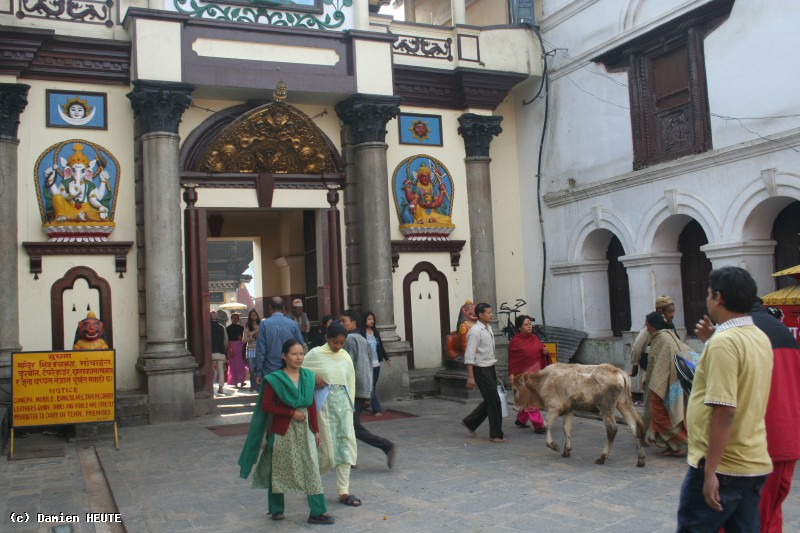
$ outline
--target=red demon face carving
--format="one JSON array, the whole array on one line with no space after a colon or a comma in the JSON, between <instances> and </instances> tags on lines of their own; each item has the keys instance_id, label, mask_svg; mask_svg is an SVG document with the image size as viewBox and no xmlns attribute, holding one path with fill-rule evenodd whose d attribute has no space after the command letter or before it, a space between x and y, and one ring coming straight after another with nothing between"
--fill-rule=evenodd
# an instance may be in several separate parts
<instances>
[{"instance_id":1,"label":"red demon face carving","mask_svg":"<svg viewBox=\"0 0 800 533\"><path fill-rule=\"evenodd\" d=\"M100 320L93 316L89 316L78 323L79 333L80 337L89 341L97 339L102 335L103 329L103 325Z\"/></svg>"}]
</instances>

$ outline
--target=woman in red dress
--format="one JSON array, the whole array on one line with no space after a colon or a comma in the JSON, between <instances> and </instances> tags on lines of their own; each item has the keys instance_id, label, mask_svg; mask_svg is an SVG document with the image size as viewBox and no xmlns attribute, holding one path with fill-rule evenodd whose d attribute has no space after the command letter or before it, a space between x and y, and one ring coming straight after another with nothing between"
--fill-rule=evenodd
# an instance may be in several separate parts
<instances>
[{"instance_id":1,"label":"woman in red dress","mask_svg":"<svg viewBox=\"0 0 800 533\"><path fill-rule=\"evenodd\" d=\"M533 332L533 319L525 314L516 318L515 325L518 331L512 339L508 347L509 353L508 359L509 379L513 385L515 375L525 372L535 373L551 363L550 357L547 349ZM529 407L517 413L515 425L521 428L529 428L528 421L532 423L536 433L545 433L544 422L538 409L534 407Z\"/></svg>"}]
</instances>

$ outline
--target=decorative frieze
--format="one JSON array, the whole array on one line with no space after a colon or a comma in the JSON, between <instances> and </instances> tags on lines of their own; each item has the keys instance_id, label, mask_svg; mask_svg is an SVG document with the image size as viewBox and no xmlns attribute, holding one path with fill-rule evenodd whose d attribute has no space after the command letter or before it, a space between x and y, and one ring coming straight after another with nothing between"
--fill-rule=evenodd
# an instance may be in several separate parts
<instances>
[{"instance_id":1,"label":"decorative frieze","mask_svg":"<svg viewBox=\"0 0 800 533\"><path fill-rule=\"evenodd\" d=\"M19 0L16 15L20 20L27 17L72 22L94 24L101 24L109 28L113 27L114 0L109 0Z\"/></svg>"},{"instance_id":2,"label":"decorative frieze","mask_svg":"<svg viewBox=\"0 0 800 533\"><path fill-rule=\"evenodd\" d=\"M397 35L398 39L393 45L393 49L395 54L421 57L437 59L445 59L449 61L453 61L452 46L452 38L442 39L409 35Z\"/></svg>"},{"instance_id":3,"label":"decorative frieze","mask_svg":"<svg viewBox=\"0 0 800 533\"><path fill-rule=\"evenodd\" d=\"M353 4L352 0L324 0L321 10L312 5L308 6L301 2L262 2L254 0L250 2L232 2L221 0L214 2L203 2L195 0L174 0L172 3L178 12L192 17L223 21L309 29L331 30L342 29L347 19L346 15ZM275 10L274 7L283 7L291 10L281 11Z\"/></svg>"},{"instance_id":4,"label":"decorative frieze","mask_svg":"<svg viewBox=\"0 0 800 533\"><path fill-rule=\"evenodd\" d=\"M93 83L123 85L127 86L130 82L130 42L57 35L49 31L5 27L0 29L0 73L17 77L64 82Z\"/></svg>"},{"instance_id":5,"label":"decorative frieze","mask_svg":"<svg viewBox=\"0 0 800 533\"><path fill-rule=\"evenodd\" d=\"M403 106L415 106L446 109L487 109L494 110L506 97L512 87L526 79L525 74L461 68L450 70L443 70L396 64L393 69L394 87L394 94L403 98Z\"/></svg>"}]
</instances>

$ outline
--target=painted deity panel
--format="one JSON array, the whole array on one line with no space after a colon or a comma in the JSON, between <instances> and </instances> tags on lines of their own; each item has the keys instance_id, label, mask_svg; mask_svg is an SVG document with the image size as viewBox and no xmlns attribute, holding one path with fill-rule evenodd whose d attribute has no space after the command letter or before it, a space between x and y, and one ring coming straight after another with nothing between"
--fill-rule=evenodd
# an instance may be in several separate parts
<instances>
[{"instance_id":1,"label":"painted deity panel","mask_svg":"<svg viewBox=\"0 0 800 533\"><path fill-rule=\"evenodd\" d=\"M428 155L420 154L405 159L396 168L393 175L393 189L395 204L399 219L401 232L409 240L444 240L450 235L455 227L451 219L454 197L454 189L451 175L442 162Z\"/></svg>"},{"instance_id":2,"label":"painted deity panel","mask_svg":"<svg viewBox=\"0 0 800 533\"><path fill-rule=\"evenodd\" d=\"M401 144L425 145L434 146L443 146L442 130L441 123L441 116L437 115L407 114L401 113L398 119L399 135Z\"/></svg>"},{"instance_id":3,"label":"painted deity panel","mask_svg":"<svg viewBox=\"0 0 800 533\"><path fill-rule=\"evenodd\" d=\"M41 154L36 163L34 176L43 228L51 241L73 241L82 242L105 241L115 226L114 219L120 175L119 163L111 153L100 145L81 139L72 139L51 146Z\"/></svg>"},{"instance_id":4,"label":"painted deity panel","mask_svg":"<svg viewBox=\"0 0 800 533\"><path fill-rule=\"evenodd\" d=\"M47 127L98 129L107 129L107 109L105 93L65 92L53 90L46 90L47 104Z\"/></svg>"}]
</instances>

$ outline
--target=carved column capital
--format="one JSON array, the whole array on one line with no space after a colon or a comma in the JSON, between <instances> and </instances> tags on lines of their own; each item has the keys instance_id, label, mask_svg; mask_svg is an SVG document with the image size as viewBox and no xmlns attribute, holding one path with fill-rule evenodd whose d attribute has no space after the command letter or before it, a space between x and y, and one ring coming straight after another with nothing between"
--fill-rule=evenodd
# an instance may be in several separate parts
<instances>
[{"instance_id":1,"label":"carved column capital","mask_svg":"<svg viewBox=\"0 0 800 533\"><path fill-rule=\"evenodd\" d=\"M20 115L27 105L27 96L30 86L25 84L4 83L0 83L0 136L16 138Z\"/></svg>"},{"instance_id":2,"label":"carved column capital","mask_svg":"<svg viewBox=\"0 0 800 533\"><path fill-rule=\"evenodd\" d=\"M142 133L165 132L177 134L182 114L191 102L191 93L195 89L194 85L176 82L169 82L142 80L133 80L134 90L127 94L136 117L141 117L143 129Z\"/></svg>"},{"instance_id":3,"label":"carved column capital","mask_svg":"<svg viewBox=\"0 0 800 533\"><path fill-rule=\"evenodd\" d=\"M500 116L495 116L479 115L471 113L466 113L458 117L459 125L458 132L463 138L467 157L489 157L489 146L493 137L499 135L502 131L500 124L504 118Z\"/></svg>"},{"instance_id":4,"label":"carved column capital","mask_svg":"<svg viewBox=\"0 0 800 533\"><path fill-rule=\"evenodd\" d=\"M327 200L329 204L330 208L335 210L339 201L339 194L337 189L331 189L328 189L327 196Z\"/></svg>"},{"instance_id":5,"label":"carved column capital","mask_svg":"<svg viewBox=\"0 0 800 533\"><path fill-rule=\"evenodd\" d=\"M400 111L399 105L402 99L400 97L360 94L356 94L336 105L335 109L339 117L343 122L351 127L355 136L356 144L371 142L385 142L386 128L388 121L396 117Z\"/></svg>"}]
</instances>

